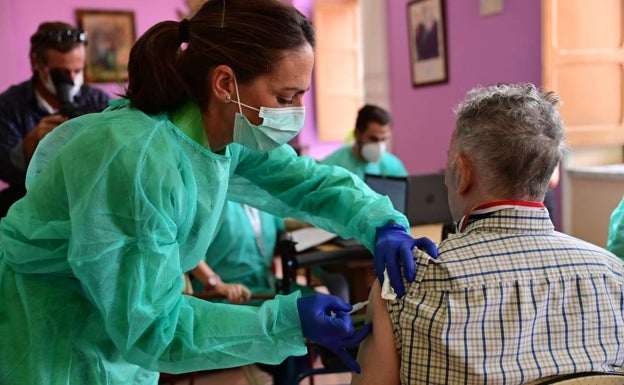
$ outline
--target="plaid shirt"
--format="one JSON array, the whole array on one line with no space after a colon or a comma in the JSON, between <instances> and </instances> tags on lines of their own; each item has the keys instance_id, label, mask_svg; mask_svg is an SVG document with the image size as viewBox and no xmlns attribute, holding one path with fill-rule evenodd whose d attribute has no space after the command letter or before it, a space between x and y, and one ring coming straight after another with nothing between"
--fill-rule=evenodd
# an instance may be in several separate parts
<instances>
[{"instance_id":1,"label":"plaid shirt","mask_svg":"<svg viewBox=\"0 0 624 385\"><path fill-rule=\"evenodd\" d=\"M555 231L543 205L527 202L499 202L480 207L458 223L459 233L442 242L437 260L416 249L415 258L417 269L415 282L408 284L405 298L388 301L388 309L393 325L396 344L399 348L401 381L405 384L519 384L552 375L588 371L621 372L624 359L624 263L604 249Z\"/></svg>"}]
</instances>

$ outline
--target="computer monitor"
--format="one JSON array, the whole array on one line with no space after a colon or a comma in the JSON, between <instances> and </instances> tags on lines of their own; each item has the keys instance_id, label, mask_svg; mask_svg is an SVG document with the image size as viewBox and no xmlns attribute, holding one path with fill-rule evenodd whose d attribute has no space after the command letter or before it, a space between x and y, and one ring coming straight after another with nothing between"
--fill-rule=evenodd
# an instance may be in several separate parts
<instances>
[{"instance_id":1,"label":"computer monitor","mask_svg":"<svg viewBox=\"0 0 624 385\"><path fill-rule=\"evenodd\" d=\"M448 223L453 222L448 203L447 189L444 180L444 173L433 173L427 174L410 175L407 179L408 187L407 216L411 226L417 225L439 223Z\"/></svg>"},{"instance_id":2,"label":"computer monitor","mask_svg":"<svg viewBox=\"0 0 624 385\"><path fill-rule=\"evenodd\" d=\"M448 204L447 191L444 181L444 173L432 173L430 174L418 174L405 177L392 177L366 174L364 180L369 187L378 193L389 197L396 210L406 215L412 226L425 224L446 223L453 222Z\"/></svg>"},{"instance_id":3,"label":"computer monitor","mask_svg":"<svg viewBox=\"0 0 624 385\"><path fill-rule=\"evenodd\" d=\"M407 215L408 199L408 177L394 177L366 174L365 174L364 181L371 189L380 194L388 196L394 207L398 211L406 215Z\"/></svg>"}]
</instances>

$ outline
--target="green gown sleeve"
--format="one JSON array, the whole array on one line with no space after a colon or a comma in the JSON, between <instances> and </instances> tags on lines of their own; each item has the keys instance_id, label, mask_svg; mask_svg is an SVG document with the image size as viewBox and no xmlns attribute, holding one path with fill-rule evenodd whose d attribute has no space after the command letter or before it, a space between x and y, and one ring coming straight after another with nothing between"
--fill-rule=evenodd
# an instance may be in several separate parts
<instances>
[{"instance_id":1,"label":"green gown sleeve","mask_svg":"<svg viewBox=\"0 0 624 385\"><path fill-rule=\"evenodd\" d=\"M373 250L377 227L383 226L391 220L409 228L409 224L405 216L394 209L389 199L374 192L357 176L340 167L319 164L309 157L296 155L293 149L286 145L265 153L253 152L234 144L229 146L232 151L233 163L237 165L230 183L229 195L230 199L242 202L281 217L291 217L308 222L346 238L355 238L361 241L369 250ZM254 191L254 195L247 192Z\"/></svg>"},{"instance_id":2,"label":"green gown sleeve","mask_svg":"<svg viewBox=\"0 0 624 385\"><path fill-rule=\"evenodd\" d=\"M620 258L624 260L624 196L623 198L617 207L613 211L610 219L608 240L607 241L607 249Z\"/></svg>"}]
</instances>

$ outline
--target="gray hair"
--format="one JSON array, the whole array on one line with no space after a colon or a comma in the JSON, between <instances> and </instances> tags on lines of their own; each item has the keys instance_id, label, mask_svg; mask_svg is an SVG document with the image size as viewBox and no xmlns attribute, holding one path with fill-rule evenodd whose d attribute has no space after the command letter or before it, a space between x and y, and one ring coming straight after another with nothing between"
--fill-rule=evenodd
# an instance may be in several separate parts
<instances>
[{"instance_id":1,"label":"gray hair","mask_svg":"<svg viewBox=\"0 0 624 385\"><path fill-rule=\"evenodd\" d=\"M465 99L455 109L457 120L452 142L454 151L467 154L475 163L478 177L493 193L519 199L541 200L547 190L550 177L566 151L564 128L557 106L560 100L554 92L541 93L533 84L499 84L487 87L478 87L469 91Z\"/></svg>"}]
</instances>

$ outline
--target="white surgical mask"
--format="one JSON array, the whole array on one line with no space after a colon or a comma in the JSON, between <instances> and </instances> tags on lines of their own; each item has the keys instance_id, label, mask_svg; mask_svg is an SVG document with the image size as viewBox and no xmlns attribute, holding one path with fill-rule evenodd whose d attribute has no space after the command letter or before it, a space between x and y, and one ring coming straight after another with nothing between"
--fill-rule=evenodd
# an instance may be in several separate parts
<instances>
[{"instance_id":1,"label":"white surgical mask","mask_svg":"<svg viewBox=\"0 0 624 385\"><path fill-rule=\"evenodd\" d=\"M386 145L384 141L380 141L378 142L372 142L362 145L361 150L361 155L366 161L371 163L375 163L379 162L382 156L386 150Z\"/></svg>"},{"instance_id":2,"label":"white surgical mask","mask_svg":"<svg viewBox=\"0 0 624 385\"><path fill-rule=\"evenodd\" d=\"M74 97L78 94L84 82L84 76L82 70L73 80L73 85L69 93L70 98L73 102ZM52 77L48 71L46 79L44 83L45 88L54 95L58 94L53 82Z\"/></svg>"},{"instance_id":3,"label":"white surgical mask","mask_svg":"<svg viewBox=\"0 0 624 385\"><path fill-rule=\"evenodd\" d=\"M286 143L295 137L301 130L304 124L305 112L305 107L270 108L266 107L255 108L240 102L236 79L235 84L237 96L237 100L230 100L239 105L239 112L236 113L233 134L233 141L256 151L268 151L276 148ZM260 125L252 125L242 112L242 105L258 112L263 121Z\"/></svg>"}]
</instances>

